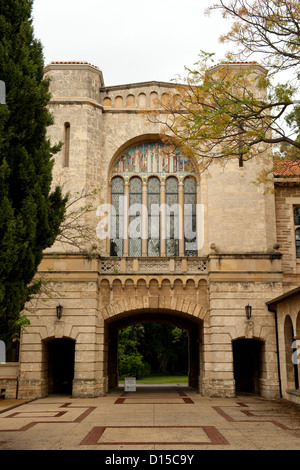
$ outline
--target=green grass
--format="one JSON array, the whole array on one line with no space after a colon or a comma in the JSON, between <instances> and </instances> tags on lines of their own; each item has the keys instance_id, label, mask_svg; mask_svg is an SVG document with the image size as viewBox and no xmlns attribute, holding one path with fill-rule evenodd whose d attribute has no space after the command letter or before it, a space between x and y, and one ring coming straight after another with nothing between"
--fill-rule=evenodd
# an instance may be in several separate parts
<instances>
[{"instance_id":1,"label":"green grass","mask_svg":"<svg viewBox=\"0 0 300 470\"><path fill-rule=\"evenodd\" d=\"M173 383L188 383L188 377L186 376L150 376L136 381L137 384L154 384ZM124 380L119 380L119 383L122 384L124 383Z\"/></svg>"}]
</instances>

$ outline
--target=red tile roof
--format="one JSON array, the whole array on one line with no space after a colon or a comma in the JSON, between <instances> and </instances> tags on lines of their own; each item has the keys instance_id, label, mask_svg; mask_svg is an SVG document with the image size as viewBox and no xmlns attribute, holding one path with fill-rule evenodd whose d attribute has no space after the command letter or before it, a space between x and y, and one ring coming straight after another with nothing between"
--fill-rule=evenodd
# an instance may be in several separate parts
<instances>
[{"instance_id":1,"label":"red tile roof","mask_svg":"<svg viewBox=\"0 0 300 470\"><path fill-rule=\"evenodd\" d=\"M278 177L283 176L281 177L294 176L300 176L300 159L298 160L283 160L279 162L276 162L274 166L274 175Z\"/></svg>"},{"instance_id":2,"label":"red tile roof","mask_svg":"<svg viewBox=\"0 0 300 470\"><path fill-rule=\"evenodd\" d=\"M79 65L77 64L86 65L90 65L90 66L95 68L99 70L100 69L96 66L86 61L52 61L51 64L69 64L73 65L71 64Z\"/></svg>"},{"instance_id":3,"label":"red tile roof","mask_svg":"<svg viewBox=\"0 0 300 470\"><path fill-rule=\"evenodd\" d=\"M259 65L257 61L223 61L211 66L210 69L211 69L222 66L231 65Z\"/></svg>"}]
</instances>

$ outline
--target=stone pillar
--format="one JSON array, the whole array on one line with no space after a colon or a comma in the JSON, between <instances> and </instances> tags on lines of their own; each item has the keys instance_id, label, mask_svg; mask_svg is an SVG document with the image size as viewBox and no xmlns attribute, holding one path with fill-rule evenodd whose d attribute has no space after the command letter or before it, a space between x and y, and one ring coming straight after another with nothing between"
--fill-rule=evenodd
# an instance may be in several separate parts
<instances>
[{"instance_id":1,"label":"stone pillar","mask_svg":"<svg viewBox=\"0 0 300 470\"><path fill-rule=\"evenodd\" d=\"M108 352L108 389L114 388L118 386L118 330L113 327L109 327Z\"/></svg>"},{"instance_id":2,"label":"stone pillar","mask_svg":"<svg viewBox=\"0 0 300 470\"><path fill-rule=\"evenodd\" d=\"M109 233L106 239L106 252L107 256L110 256L110 252L111 248L110 247L110 243L111 233ZM108 204L111 204L111 184L108 184L108 193L107 200ZM109 227L111 223L111 219L109 222ZM111 215L108 216L111 217Z\"/></svg>"},{"instance_id":3,"label":"stone pillar","mask_svg":"<svg viewBox=\"0 0 300 470\"><path fill-rule=\"evenodd\" d=\"M124 195L125 199L124 210L124 234L123 251L123 255L124 257L128 257L129 253L129 244L128 233L129 215L128 217L129 209L129 182L125 182L124 187Z\"/></svg>"},{"instance_id":4,"label":"stone pillar","mask_svg":"<svg viewBox=\"0 0 300 470\"><path fill-rule=\"evenodd\" d=\"M148 234L147 232L148 222L147 215L148 217L147 208L147 183L143 181L142 194L142 245L142 256L145 257L147 256L148 248Z\"/></svg>"},{"instance_id":5,"label":"stone pillar","mask_svg":"<svg viewBox=\"0 0 300 470\"><path fill-rule=\"evenodd\" d=\"M201 256L201 252L203 248L204 238L204 226L199 224L204 224L204 219L202 219L200 215L201 209L201 189L199 181L197 181L197 230L197 248L198 256Z\"/></svg>"},{"instance_id":6,"label":"stone pillar","mask_svg":"<svg viewBox=\"0 0 300 470\"><path fill-rule=\"evenodd\" d=\"M103 396L106 392L105 388L103 347L104 343L104 327L85 327L83 332L78 334L76 342L75 355L75 365L72 397L92 397Z\"/></svg>"},{"instance_id":7,"label":"stone pillar","mask_svg":"<svg viewBox=\"0 0 300 470\"><path fill-rule=\"evenodd\" d=\"M199 365L199 348L200 344L199 337L199 327L194 329L189 332L189 386L196 388L198 388Z\"/></svg>"},{"instance_id":8,"label":"stone pillar","mask_svg":"<svg viewBox=\"0 0 300 470\"><path fill-rule=\"evenodd\" d=\"M167 256L166 255L166 208L165 206L166 202L165 183L161 181L160 188L160 202L161 206L160 219L161 223L160 232L160 255L163 257Z\"/></svg>"},{"instance_id":9,"label":"stone pillar","mask_svg":"<svg viewBox=\"0 0 300 470\"><path fill-rule=\"evenodd\" d=\"M18 399L25 399L42 398L48 396L48 370L45 366L48 362L47 348L45 343L41 340L41 336L37 333L33 333L29 335L31 336L26 338L26 344L22 340L26 334L22 334L21 340L20 357L20 369L19 378Z\"/></svg>"},{"instance_id":10,"label":"stone pillar","mask_svg":"<svg viewBox=\"0 0 300 470\"><path fill-rule=\"evenodd\" d=\"M180 257L184 257L185 253L184 246L184 187L182 182L179 182L179 189L178 198L180 214L179 215L179 255Z\"/></svg>"}]
</instances>

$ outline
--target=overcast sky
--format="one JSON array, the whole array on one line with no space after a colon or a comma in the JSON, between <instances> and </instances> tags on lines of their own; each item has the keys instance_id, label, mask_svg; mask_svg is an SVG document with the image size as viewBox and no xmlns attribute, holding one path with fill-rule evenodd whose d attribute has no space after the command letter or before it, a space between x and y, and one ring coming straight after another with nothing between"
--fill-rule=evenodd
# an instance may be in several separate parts
<instances>
[{"instance_id":1,"label":"overcast sky","mask_svg":"<svg viewBox=\"0 0 300 470\"><path fill-rule=\"evenodd\" d=\"M200 50L216 53L216 62L224 57L226 48L219 43L219 35L229 30L229 23L221 18L220 14L214 13L209 17L204 14L205 9L214 3L218 3L218 0L152 0L148 2L137 0L34 0L33 17L35 37L41 40L44 49L45 65L53 61L86 61L101 68L106 86L149 81L170 81L178 74L184 74L184 66L191 66L197 61Z\"/></svg>"}]
</instances>

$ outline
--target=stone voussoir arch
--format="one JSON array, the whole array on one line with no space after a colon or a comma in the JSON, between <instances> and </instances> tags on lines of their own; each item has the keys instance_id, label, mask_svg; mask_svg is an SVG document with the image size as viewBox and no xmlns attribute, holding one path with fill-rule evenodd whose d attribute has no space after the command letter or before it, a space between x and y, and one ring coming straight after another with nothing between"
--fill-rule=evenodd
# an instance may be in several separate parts
<instances>
[{"instance_id":1,"label":"stone voussoir arch","mask_svg":"<svg viewBox=\"0 0 300 470\"><path fill-rule=\"evenodd\" d=\"M178 314L182 314L194 320L204 320L208 310L206 305L189 300L175 297L166 298L162 299L157 297L152 298L149 296L136 296L128 298L124 298L113 301L107 306L102 309L102 313L105 320L116 320L121 317L124 317L128 313L136 312L142 315L144 311L154 310L158 312L162 311L170 313L174 315Z\"/></svg>"},{"instance_id":2,"label":"stone voussoir arch","mask_svg":"<svg viewBox=\"0 0 300 470\"><path fill-rule=\"evenodd\" d=\"M69 339L75 341L76 341L78 336L80 333L80 329L78 328L73 328L72 325L63 325L58 327L54 325L52 326L46 326L48 327L42 329L40 333L40 338L42 342L48 342L57 339Z\"/></svg>"}]
</instances>

